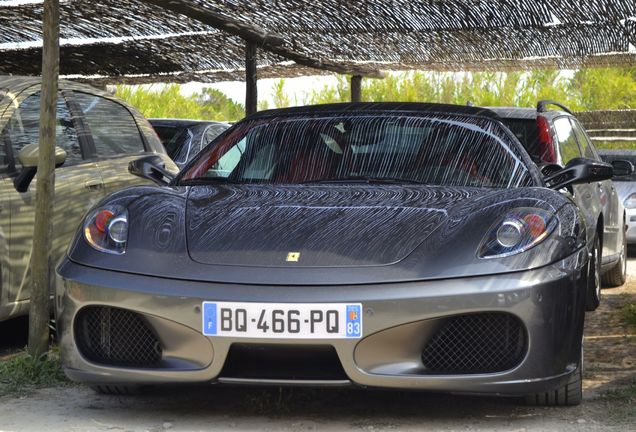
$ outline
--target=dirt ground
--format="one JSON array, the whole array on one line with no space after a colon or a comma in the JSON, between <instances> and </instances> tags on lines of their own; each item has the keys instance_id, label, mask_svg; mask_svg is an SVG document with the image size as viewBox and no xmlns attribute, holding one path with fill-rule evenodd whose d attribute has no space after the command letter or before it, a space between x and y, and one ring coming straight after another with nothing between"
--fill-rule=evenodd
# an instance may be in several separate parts
<instances>
[{"instance_id":1,"label":"dirt ground","mask_svg":"<svg viewBox=\"0 0 636 432\"><path fill-rule=\"evenodd\" d=\"M384 391L289 388L235 388L211 386L163 388L141 396L129 397L101 396L82 386L72 385L64 387L43 389L24 397L0 396L0 431L197 431L202 430L235 431L242 430L285 431L322 430L401 431L424 430L449 431L619 431L636 431L636 407L620 396L621 390L636 379L636 332L624 326L620 318L620 308L628 302L636 303L636 251L630 251L628 283L618 289L605 290L602 307L587 316L585 346L586 363L584 401L580 406L568 408L536 408L523 406L515 399L465 397L437 394ZM16 346L0 346L0 357L5 354Z\"/></svg>"}]
</instances>

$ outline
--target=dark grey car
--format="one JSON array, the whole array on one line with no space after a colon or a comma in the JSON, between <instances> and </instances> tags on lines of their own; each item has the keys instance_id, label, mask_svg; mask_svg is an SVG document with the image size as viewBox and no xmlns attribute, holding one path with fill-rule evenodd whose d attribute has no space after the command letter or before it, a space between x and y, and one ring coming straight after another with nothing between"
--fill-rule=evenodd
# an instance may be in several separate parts
<instances>
[{"instance_id":1,"label":"dark grey car","mask_svg":"<svg viewBox=\"0 0 636 432\"><path fill-rule=\"evenodd\" d=\"M503 123L511 129L527 150L544 174L548 175L568 164L571 160L581 157L596 161L602 161L595 147L576 117L563 106L550 101L541 101L537 109L496 107L490 108L502 118ZM607 179L600 181L573 185L561 191L571 196L585 215L588 240L598 245L592 249L593 260L601 262L599 272L603 285L613 287L622 285L626 279L626 268L625 211L611 180ZM595 310L600 302L601 284L597 284L588 294L588 310ZM547 109L551 105L557 105L557 109ZM596 259L597 254L601 256L601 260Z\"/></svg>"},{"instance_id":2,"label":"dark grey car","mask_svg":"<svg viewBox=\"0 0 636 432\"><path fill-rule=\"evenodd\" d=\"M169 155L172 159L180 168L182 167L220 134L230 127L228 123L211 121L182 119L151 118L149 120L165 147Z\"/></svg>"},{"instance_id":3,"label":"dark grey car","mask_svg":"<svg viewBox=\"0 0 636 432\"><path fill-rule=\"evenodd\" d=\"M67 376L108 393L125 392L138 385L184 382L287 385L347 385L521 396L537 404L574 405L581 401L582 344L586 291L596 272L589 259L594 243L586 231L584 218L571 197L554 190L583 182L600 181L612 176L611 164L575 158L556 174L545 179L522 146L491 110L432 104L363 103L292 108L261 112L234 125L193 159L169 185L131 188L109 196L87 215L58 271L65 283L57 298L62 359ZM151 161L134 168L139 173L153 172Z\"/></svg>"}]
</instances>

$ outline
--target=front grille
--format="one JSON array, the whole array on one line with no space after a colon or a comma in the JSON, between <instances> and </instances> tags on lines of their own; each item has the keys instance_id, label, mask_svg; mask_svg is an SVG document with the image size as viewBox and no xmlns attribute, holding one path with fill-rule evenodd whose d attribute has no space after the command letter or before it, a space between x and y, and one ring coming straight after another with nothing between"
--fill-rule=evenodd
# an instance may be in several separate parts
<instances>
[{"instance_id":1,"label":"front grille","mask_svg":"<svg viewBox=\"0 0 636 432\"><path fill-rule=\"evenodd\" d=\"M348 379L335 350L332 346L261 345L254 344L232 344L230 349L220 377L255 379L295 380L344 380Z\"/></svg>"},{"instance_id":2,"label":"front grille","mask_svg":"<svg viewBox=\"0 0 636 432\"><path fill-rule=\"evenodd\" d=\"M75 321L75 336L78 347L82 355L92 362L108 365L119 366L144 367L157 367L162 357L162 349L161 344L144 318L140 314L123 309L99 306L93 306L84 308L78 312Z\"/></svg>"},{"instance_id":3,"label":"front grille","mask_svg":"<svg viewBox=\"0 0 636 432\"><path fill-rule=\"evenodd\" d=\"M445 319L440 328L425 346L422 353L422 360L427 374L469 374L502 372L517 366L522 360L526 351L526 335L524 327L518 317L505 313L478 313L480 314L461 315Z\"/></svg>"}]
</instances>

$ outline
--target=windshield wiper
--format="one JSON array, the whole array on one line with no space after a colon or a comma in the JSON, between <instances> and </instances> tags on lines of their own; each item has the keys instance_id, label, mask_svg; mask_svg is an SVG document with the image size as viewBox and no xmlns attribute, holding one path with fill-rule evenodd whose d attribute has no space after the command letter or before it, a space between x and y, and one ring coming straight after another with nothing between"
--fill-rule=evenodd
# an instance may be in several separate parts
<instances>
[{"instance_id":1,"label":"windshield wiper","mask_svg":"<svg viewBox=\"0 0 636 432\"><path fill-rule=\"evenodd\" d=\"M214 184L218 183L227 184L234 184L237 183L225 177L196 177L198 178L182 180L178 184L184 186L201 185Z\"/></svg>"},{"instance_id":2,"label":"windshield wiper","mask_svg":"<svg viewBox=\"0 0 636 432\"><path fill-rule=\"evenodd\" d=\"M331 179L320 179L301 182L301 184L322 183L351 183L396 184L421 184L423 183L415 180L396 177L384 177L362 176L350 176Z\"/></svg>"}]
</instances>

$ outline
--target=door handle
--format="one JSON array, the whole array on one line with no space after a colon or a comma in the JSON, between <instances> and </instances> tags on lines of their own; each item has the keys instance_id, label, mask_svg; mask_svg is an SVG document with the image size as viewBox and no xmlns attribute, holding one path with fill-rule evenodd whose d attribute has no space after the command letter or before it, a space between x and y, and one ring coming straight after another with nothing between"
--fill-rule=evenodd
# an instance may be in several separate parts
<instances>
[{"instance_id":1,"label":"door handle","mask_svg":"<svg viewBox=\"0 0 636 432\"><path fill-rule=\"evenodd\" d=\"M102 189L103 187L103 182L100 180L90 180L85 182L85 188L91 190L95 190Z\"/></svg>"}]
</instances>

